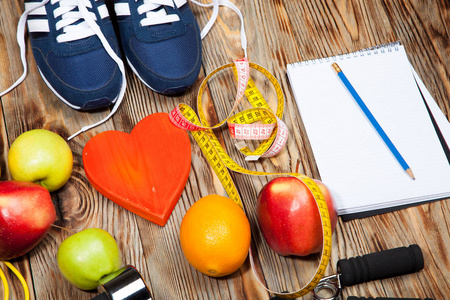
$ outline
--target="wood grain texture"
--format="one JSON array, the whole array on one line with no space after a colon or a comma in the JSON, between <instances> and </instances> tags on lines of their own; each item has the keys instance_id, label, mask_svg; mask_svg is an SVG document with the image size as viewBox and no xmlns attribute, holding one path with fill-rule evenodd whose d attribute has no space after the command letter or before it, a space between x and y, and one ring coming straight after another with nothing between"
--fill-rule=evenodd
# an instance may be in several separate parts
<instances>
[{"instance_id":1,"label":"wood grain texture","mask_svg":"<svg viewBox=\"0 0 450 300\"><path fill-rule=\"evenodd\" d=\"M399 40L405 45L409 60L446 116L450 114L450 3L446 0L427 1L415 0L332 1L250 0L233 0L245 18L249 60L265 67L279 80L285 95L285 121L290 131L287 147L276 157L255 162L246 162L236 149L226 130L217 130L218 137L233 159L246 169L268 172L292 172L299 161L299 172L316 178L320 177L286 74L286 65L297 61L337 55ZM188 264L182 253L178 237L181 220L189 207L198 199L212 193L227 195L191 135L192 167L185 189L166 225L160 227L123 209L97 192L88 181L84 172L81 154L86 142L99 132L114 129L129 133L140 120L151 113L170 112L179 102L195 107L198 88L205 75L222 65L243 56L240 40L240 20L232 10L221 7L217 21L203 42L202 72L194 86L184 93L174 96L159 95L150 90L127 68L127 90L123 103L111 120L68 142L74 154L74 170L69 182L52 196L58 215L56 224L74 232L93 227L103 228L115 237L122 252L123 263L135 265L146 281L155 299L269 299L269 294L256 282L248 260L238 272L223 278L211 278L199 273ZM340 220L333 238L332 257L326 274L335 273L337 260L375 251L418 243L424 252L425 268L418 273L344 288L343 294L369 297L408 297L446 299L450 298L450 201L442 200L378 216L346 222ZM61 102L47 87L40 77L29 47L27 57L29 71L26 80L15 90L1 98L0 146L1 180L10 179L6 163L9 146L21 133L36 128L47 128L66 138L83 126L98 121L107 115L109 110L87 113L74 111ZM279 257L267 247L258 229L255 213L256 198L259 191L270 178L233 174L252 226L253 246L258 255L257 265L268 286L279 291L299 288L307 282L317 266L318 254L305 258ZM28 254L12 262L25 277L32 291L31 299L89 299L97 293L77 290L64 280L57 268L56 257L58 246L71 232L54 228L38 246ZM18 78L22 72L18 46L15 40L17 22L23 10L23 0L0 1L0 90L4 90ZM204 97L204 106L209 121L214 124L223 119L231 109L235 85L230 75L213 79ZM252 71L251 76L274 110L276 103L271 85ZM2 265L11 283L11 299L23 299L23 292L17 279ZM201 27L207 22L213 10L198 7L190 3Z\"/></svg>"}]
</instances>

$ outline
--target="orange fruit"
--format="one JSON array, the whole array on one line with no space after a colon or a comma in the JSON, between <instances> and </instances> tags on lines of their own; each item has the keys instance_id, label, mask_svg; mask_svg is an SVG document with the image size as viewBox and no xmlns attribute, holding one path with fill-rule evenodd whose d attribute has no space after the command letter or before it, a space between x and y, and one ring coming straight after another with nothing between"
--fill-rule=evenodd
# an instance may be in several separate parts
<instances>
[{"instance_id":1,"label":"orange fruit","mask_svg":"<svg viewBox=\"0 0 450 300\"><path fill-rule=\"evenodd\" d=\"M239 269L246 259L249 250L251 238L250 224L243 210L229 198L218 195L209 195L200 199L191 206L183 218L180 229L180 236L181 246L184 254L189 263L197 270L207 275L214 277L221 277L232 273Z\"/></svg>"}]
</instances>

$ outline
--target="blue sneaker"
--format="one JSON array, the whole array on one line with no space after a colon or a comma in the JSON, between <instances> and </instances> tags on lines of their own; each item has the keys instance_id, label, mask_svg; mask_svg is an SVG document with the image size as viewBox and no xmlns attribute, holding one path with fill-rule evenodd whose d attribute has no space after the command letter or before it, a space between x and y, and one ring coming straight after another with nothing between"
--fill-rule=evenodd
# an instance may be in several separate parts
<instances>
[{"instance_id":1,"label":"blue sneaker","mask_svg":"<svg viewBox=\"0 0 450 300\"><path fill-rule=\"evenodd\" d=\"M49 1L25 0L25 11L30 39L34 56L40 73L43 79L49 87L64 103L77 110L91 110L109 106L117 101L124 86L125 77L119 67L119 47L106 5L104 0L84 0L84 7L80 7L77 0L53 0ZM36 8L36 4L42 7Z\"/></svg>"},{"instance_id":2,"label":"blue sneaker","mask_svg":"<svg viewBox=\"0 0 450 300\"><path fill-rule=\"evenodd\" d=\"M186 0L114 0L122 47L130 67L139 78L143 82L150 88L159 93L168 94L180 92L192 86L198 77L201 65L202 55L200 31L196 20Z\"/></svg>"}]
</instances>

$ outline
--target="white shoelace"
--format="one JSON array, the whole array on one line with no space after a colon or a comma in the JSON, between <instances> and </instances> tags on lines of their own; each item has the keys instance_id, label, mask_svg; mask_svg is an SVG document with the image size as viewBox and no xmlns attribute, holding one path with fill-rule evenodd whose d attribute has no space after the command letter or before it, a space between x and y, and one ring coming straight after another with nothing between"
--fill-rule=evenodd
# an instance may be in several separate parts
<instances>
[{"instance_id":1,"label":"white shoelace","mask_svg":"<svg viewBox=\"0 0 450 300\"><path fill-rule=\"evenodd\" d=\"M69 137L68 140L70 140L81 133L91 129L95 127L104 123L113 116L119 107L123 99L125 93L126 87L126 80L124 63L113 50L98 25L95 21L90 15L86 7L87 6L79 5L79 10L83 16L85 20L89 26L99 38L102 44L105 48L107 52L110 56L118 65L121 72L123 78L122 83L121 89L119 93L118 97L110 113L103 119L93 124L86 126L82 127L80 130ZM89 2L88 0L78 0L79 3L84 1Z\"/></svg>"},{"instance_id":2,"label":"white shoelace","mask_svg":"<svg viewBox=\"0 0 450 300\"><path fill-rule=\"evenodd\" d=\"M180 20L179 16L175 14L167 14L166 9L162 9L156 10L162 6L168 6L174 8L175 4L172 0L144 0L144 3L138 7L138 14L145 14L145 18L142 19L140 23L141 26L147 26L156 25L175 22ZM135 0L136 3L139 0Z\"/></svg>"},{"instance_id":3,"label":"white shoelace","mask_svg":"<svg viewBox=\"0 0 450 300\"><path fill-rule=\"evenodd\" d=\"M219 6L223 6L227 7L231 9L239 16L241 24L240 34L241 36L241 46L244 51L244 56L247 57L247 41L246 36L243 16L241 12L231 1L227 0L212 0L212 3L203 4L194 0L189 0L198 6L205 7L213 7L213 12L209 20L202 30L201 35L202 40L206 36L214 24L218 16L219 10Z\"/></svg>"},{"instance_id":4,"label":"white shoelace","mask_svg":"<svg viewBox=\"0 0 450 300\"><path fill-rule=\"evenodd\" d=\"M90 27L85 17L86 13L80 10L76 12L76 9L80 2L84 4L83 8L84 7L88 8L92 8L92 4L90 1L66 0L51 0L52 4L59 2L61 7L55 9L54 13L54 17L57 18L62 17L62 19L56 23L56 30L64 29L63 30L64 33L57 36L57 42L67 42L79 40L86 38L95 34L94 30ZM90 19L97 20L95 13L89 11ZM77 24L76 23L80 20L82 21Z\"/></svg>"},{"instance_id":5,"label":"white shoelace","mask_svg":"<svg viewBox=\"0 0 450 300\"><path fill-rule=\"evenodd\" d=\"M8 93L22 83L26 77L27 73L25 34L26 23L29 15L34 11L43 8L49 1L53 4L60 2L60 7L54 11L55 17L62 16L62 19L56 23L57 30L63 29L63 33L57 37L57 42L65 42L79 40L93 35L97 35L108 54L118 65L123 77L122 86L116 101L110 113L103 119L93 124L83 127L67 139L70 140L81 133L91 129L106 122L115 114L123 99L126 88L125 68L123 62L113 50L96 22L96 17L94 13L88 11L88 8L93 8L90 0L44 0L34 5L29 5L20 17L17 32L17 40L20 50L20 55L23 67L23 73L16 82L7 89L0 93L0 97ZM141 26L148 26L179 21L178 15L167 15L164 10L154 11L163 4L174 8L174 4L172 0L144 0L144 4L140 5L138 9L138 14L146 14L146 18L142 19ZM238 15L241 21L241 43L246 58L247 56L247 43L243 17L240 11L233 3L228 0L212 0L212 3L204 4L193 0L189 0L193 3L202 7L213 7L213 12L208 22L203 29L201 33L202 40L208 34L218 16L219 6L225 6L234 10ZM85 20L81 22L77 21Z\"/></svg>"}]
</instances>

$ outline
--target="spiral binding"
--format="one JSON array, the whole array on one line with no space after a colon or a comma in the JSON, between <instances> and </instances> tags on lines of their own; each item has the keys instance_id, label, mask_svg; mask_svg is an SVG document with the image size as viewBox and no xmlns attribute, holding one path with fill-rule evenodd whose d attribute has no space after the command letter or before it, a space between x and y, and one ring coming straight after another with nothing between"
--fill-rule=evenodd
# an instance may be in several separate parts
<instances>
[{"instance_id":1,"label":"spiral binding","mask_svg":"<svg viewBox=\"0 0 450 300\"><path fill-rule=\"evenodd\" d=\"M311 60L301 61L289 64L289 66L293 68L318 64L325 62L327 63L332 62L341 61L346 59L350 59L367 56L374 55L382 54L387 52L398 51L401 44L400 40L395 42L383 44L353 52L345 54L341 54L333 56L322 58L313 59Z\"/></svg>"}]
</instances>

